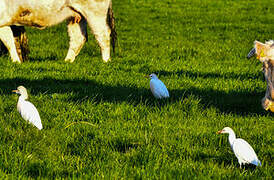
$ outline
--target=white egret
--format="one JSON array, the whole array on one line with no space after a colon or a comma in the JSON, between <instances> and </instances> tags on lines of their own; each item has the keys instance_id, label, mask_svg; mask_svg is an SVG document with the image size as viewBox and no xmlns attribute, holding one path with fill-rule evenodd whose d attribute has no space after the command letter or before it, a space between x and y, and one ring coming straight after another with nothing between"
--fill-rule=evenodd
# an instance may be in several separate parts
<instances>
[{"instance_id":1,"label":"white egret","mask_svg":"<svg viewBox=\"0 0 274 180\"><path fill-rule=\"evenodd\" d=\"M257 166L261 166L261 163L252 147L249 144L249 143L244 140L240 138L236 138L236 136L233 130L230 127L226 127L219 131L218 130L218 134L224 133L228 133L229 135L229 137L228 137L230 145L234 153L237 158L241 169L241 165L248 164L252 164Z\"/></svg>"},{"instance_id":2,"label":"white egret","mask_svg":"<svg viewBox=\"0 0 274 180\"><path fill-rule=\"evenodd\" d=\"M22 118L29 122L35 126L40 130L42 129L42 125L40 117L38 112L36 108L31 102L25 100L28 99L28 96L26 88L22 86L20 86L16 89L18 90L14 90L11 92L15 92L15 93L20 95L18 100L17 107L18 112L21 114Z\"/></svg>"},{"instance_id":3,"label":"white egret","mask_svg":"<svg viewBox=\"0 0 274 180\"><path fill-rule=\"evenodd\" d=\"M150 79L150 89L155 98L159 99L163 98L167 98L169 97L169 93L166 87L162 81L158 79L158 76L157 78L156 74L151 74L150 77L151 81Z\"/></svg>"}]
</instances>

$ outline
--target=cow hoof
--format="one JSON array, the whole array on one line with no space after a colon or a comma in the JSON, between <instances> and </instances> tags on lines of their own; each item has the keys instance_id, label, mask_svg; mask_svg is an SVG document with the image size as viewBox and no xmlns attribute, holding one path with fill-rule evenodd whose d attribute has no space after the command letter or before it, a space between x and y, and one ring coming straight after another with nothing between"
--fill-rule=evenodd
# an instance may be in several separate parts
<instances>
[{"instance_id":1,"label":"cow hoof","mask_svg":"<svg viewBox=\"0 0 274 180\"><path fill-rule=\"evenodd\" d=\"M23 63L19 60L16 60L11 62L18 64L19 64Z\"/></svg>"},{"instance_id":2,"label":"cow hoof","mask_svg":"<svg viewBox=\"0 0 274 180\"><path fill-rule=\"evenodd\" d=\"M75 61L71 59L65 59L65 62L69 63L73 63Z\"/></svg>"},{"instance_id":3,"label":"cow hoof","mask_svg":"<svg viewBox=\"0 0 274 180\"><path fill-rule=\"evenodd\" d=\"M102 58L105 63L112 61L111 60L109 53L102 53Z\"/></svg>"},{"instance_id":4,"label":"cow hoof","mask_svg":"<svg viewBox=\"0 0 274 180\"><path fill-rule=\"evenodd\" d=\"M105 60L103 59L104 64L105 63L107 63L111 61L111 58Z\"/></svg>"}]
</instances>

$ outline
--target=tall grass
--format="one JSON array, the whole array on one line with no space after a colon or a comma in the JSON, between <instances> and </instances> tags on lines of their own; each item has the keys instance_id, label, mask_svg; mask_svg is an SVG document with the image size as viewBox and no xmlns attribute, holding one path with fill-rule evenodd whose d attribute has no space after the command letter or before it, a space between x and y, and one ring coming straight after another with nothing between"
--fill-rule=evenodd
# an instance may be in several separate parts
<instances>
[{"instance_id":1,"label":"tall grass","mask_svg":"<svg viewBox=\"0 0 274 180\"><path fill-rule=\"evenodd\" d=\"M89 39L74 63L70 64L63 62L68 48L68 39L65 23L42 31L27 27L29 43L31 50L30 61L20 65L12 63L8 56L0 56L0 140L0 176L8 178L86 178L93 177L102 178L171 179L180 178L199 179L264 178L271 179L273 175L273 115L263 110L259 101L264 95L266 87L261 70L261 63L254 59L246 60L246 55L252 47L255 39L263 41L273 38L274 34L273 13L274 6L267 0L254 1L248 0L237 1L199 0L188 1L184 0L148 1L118 0L113 3L119 40L117 52L110 63L102 63L100 50L93 36L89 32ZM227 135L217 135L216 132L227 125L234 129L237 137L243 138L251 144L262 163L262 167L258 168L247 167L240 170L237 160L229 146ZM40 113L44 129L40 131L24 121L16 110L17 96L10 91L23 84L30 94L30 100L37 108ZM149 89L149 80L144 77L153 72L166 84L171 96L168 100L155 100Z\"/></svg>"}]
</instances>

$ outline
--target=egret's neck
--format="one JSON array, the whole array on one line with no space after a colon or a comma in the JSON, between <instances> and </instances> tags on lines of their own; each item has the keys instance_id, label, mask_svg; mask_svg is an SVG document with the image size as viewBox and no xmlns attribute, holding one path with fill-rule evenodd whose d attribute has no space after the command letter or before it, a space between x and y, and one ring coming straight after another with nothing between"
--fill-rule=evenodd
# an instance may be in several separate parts
<instances>
[{"instance_id":1,"label":"egret's neck","mask_svg":"<svg viewBox=\"0 0 274 180\"><path fill-rule=\"evenodd\" d=\"M236 138L236 136L234 132L232 130L229 134L229 137L228 138L231 146L232 148L233 143Z\"/></svg>"},{"instance_id":2,"label":"egret's neck","mask_svg":"<svg viewBox=\"0 0 274 180\"><path fill-rule=\"evenodd\" d=\"M24 101L29 97L25 95L20 95L19 98L18 102L19 101Z\"/></svg>"}]
</instances>

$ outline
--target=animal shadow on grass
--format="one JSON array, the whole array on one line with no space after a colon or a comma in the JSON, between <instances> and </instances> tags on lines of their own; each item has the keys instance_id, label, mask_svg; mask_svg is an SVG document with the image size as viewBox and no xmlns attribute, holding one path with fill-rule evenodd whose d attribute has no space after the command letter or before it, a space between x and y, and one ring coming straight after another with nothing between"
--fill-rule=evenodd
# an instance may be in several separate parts
<instances>
[{"instance_id":1,"label":"animal shadow on grass","mask_svg":"<svg viewBox=\"0 0 274 180\"><path fill-rule=\"evenodd\" d=\"M263 75L262 73L258 71L258 72L254 74L250 73L244 73L238 74L233 72L225 73L221 74L217 72L198 72L186 70L181 70L179 71L174 72L166 71L159 71L155 73L158 74L165 76L170 76L174 74L176 74L179 76L191 78L195 79L196 78L202 78L206 79L207 78L221 78L241 80L251 79L255 79L262 78L263 81Z\"/></svg>"},{"instance_id":2,"label":"animal shadow on grass","mask_svg":"<svg viewBox=\"0 0 274 180\"><path fill-rule=\"evenodd\" d=\"M231 113L239 115L255 114L259 114L263 115L267 113L262 109L261 105L260 100L262 97L262 95L256 93L240 92L234 91L227 93L226 93L222 91L218 91L211 89L200 89L192 87L192 88L188 89L184 91L180 90L173 90L169 93L174 95L172 96L179 96L183 94L183 98L185 98L191 95L196 97L200 100L200 104L202 104L202 107L205 108L212 106L224 113Z\"/></svg>"},{"instance_id":3,"label":"animal shadow on grass","mask_svg":"<svg viewBox=\"0 0 274 180\"><path fill-rule=\"evenodd\" d=\"M92 80L77 79L65 80L57 80L53 78L47 78L35 80L30 80L22 78L13 78L9 79L0 79L0 86L2 93L10 94L12 89L13 89L20 85L24 85L27 89L31 89L31 94L48 93L46 94L63 93L61 94L70 93L74 93L68 97L68 101L80 102L86 99L92 99L95 103L99 103L103 101L112 102L119 102L128 101L128 102L136 105L143 101L145 105L153 107L157 106L161 107L190 96L194 96L198 98L203 108L213 106L225 113L234 113L239 115L254 114L266 114L262 107L260 102L262 97L264 96L264 92L260 93L254 92L250 93L244 91L240 92L236 90L231 91L228 93L218 90L198 88L192 87L192 88L176 90L170 90L170 98L166 100L156 100L152 95L149 89L133 87L128 87L120 85L113 86L101 84ZM242 74L238 75L233 73L229 73L222 75L215 73L201 73L186 71L171 72L165 71L155 72L157 73L166 76L176 73L180 76L188 76L194 78L200 77L207 78L233 78L241 80L242 79L254 78L252 74ZM257 74L255 78L259 78Z\"/></svg>"},{"instance_id":4,"label":"animal shadow on grass","mask_svg":"<svg viewBox=\"0 0 274 180\"><path fill-rule=\"evenodd\" d=\"M68 98L69 101L80 102L86 99L92 99L94 103L99 103L103 101L110 102L120 102L127 101L133 104L137 104L141 102L145 102L147 99L152 100L151 95L148 89L131 87L119 86L104 85L92 80L72 79L74 80L58 80L51 78L47 78L35 80L30 80L22 78L14 78L10 79L0 79L0 92L7 94L11 94L11 90L16 89L19 85L23 85L29 90L31 95L43 94L52 94L56 93L65 94L67 93L70 94Z\"/></svg>"},{"instance_id":5,"label":"animal shadow on grass","mask_svg":"<svg viewBox=\"0 0 274 180\"><path fill-rule=\"evenodd\" d=\"M171 90L170 93L172 101L177 101L178 99L185 98L191 95L197 97L204 108L211 106L213 106L219 110L224 113L232 113L240 115L257 114L264 115L268 113L261 106L261 100L264 96L265 92L257 93L259 92L237 91L237 89L233 90L228 93L219 90L218 90L192 87L188 89L178 90ZM261 77L263 82L263 75L260 73L255 74L247 73L240 74L232 73L226 73L222 74L214 73L206 73L190 71L182 71L172 72L164 71L160 71L155 73L164 76L171 76L172 74L176 74L179 76L193 78L193 79L198 78L210 78L235 79L239 80L250 79L256 79Z\"/></svg>"}]
</instances>

